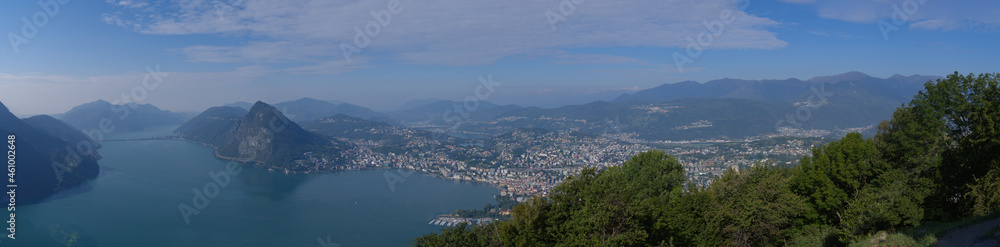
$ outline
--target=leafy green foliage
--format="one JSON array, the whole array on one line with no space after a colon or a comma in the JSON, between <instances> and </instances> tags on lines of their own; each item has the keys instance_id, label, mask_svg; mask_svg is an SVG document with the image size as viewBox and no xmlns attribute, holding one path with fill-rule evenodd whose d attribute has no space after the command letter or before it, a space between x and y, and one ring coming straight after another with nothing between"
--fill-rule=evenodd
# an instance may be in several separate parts
<instances>
[{"instance_id":1,"label":"leafy green foliage","mask_svg":"<svg viewBox=\"0 0 1000 247\"><path fill-rule=\"evenodd\" d=\"M732 169L715 181L708 190L711 198L711 203L706 218L708 225L704 234L713 235L722 242L714 245L737 246L778 246L785 242L787 234L799 219L811 210L803 199L790 191L789 184L791 178L787 169L763 164L758 164L749 170L737 172Z\"/></svg>"},{"instance_id":2,"label":"leafy green foliage","mask_svg":"<svg viewBox=\"0 0 1000 247\"><path fill-rule=\"evenodd\" d=\"M841 240L842 235L841 235L839 230L831 226L821 225L807 225L799 232L800 233L788 242L788 246L792 246L813 247L818 246L827 247L842 246L846 245Z\"/></svg>"},{"instance_id":3,"label":"leafy green foliage","mask_svg":"<svg viewBox=\"0 0 1000 247\"><path fill-rule=\"evenodd\" d=\"M865 140L860 133L851 133L841 139L813 149L812 156L802 158L800 165L789 168L760 163L745 171L730 170L705 188L690 185L683 189L683 170L674 158L659 151L641 153L621 166L599 171L590 167L557 186L547 198L534 198L513 208L511 220L473 227L462 226L423 236L416 241L419 246L776 246L845 246L849 245L928 246L935 244L938 232L898 233L896 229L913 229L930 220L947 220L1000 213L1000 140L1000 74L960 75L956 73L946 79L926 83L925 88L908 104L896 110L891 120L880 123L875 138Z\"/></svg>"},{"instance_id":4,"label":"leafy green foliage","mask_svg":"<svg viewBox=\"0 0 1000 247\"><path fill-rule=\"evenodd\" d=\"M877 176L876 172L878 163L876 150L871 142L863 140L860 134L852 133L839 141L831 143L823 147L814 148L812 157L803 158L796 170L796 176L792 183L795 191L807 198L810 205L818 211L820 223L841 225L843 220L841 214L844 208L849 204L849 200L857 197L861 189L869 184Z\"/></svg>"},{"instance_id":5,"label":"leafy green foliage","mask_svg":"<svg viewBox=\"0 0 1000 247\"><path fill-rule=\"evenodd\" d=\"M458 217L467 218L508 218L500 215L500 211L510 210L519 203L511 196L497 196L496 198L498 202L497 204L489 204L485 205L482 209L464 210L456 210L454 214Z\"/></svg>"},{"instance_id":6,"label":"leafy green foliage","mask_svg":"<svg viewBox=\"0 0 1000 247\"><path fill-rule=\"evenodd\" d=\"M812 157L803 158L800 166L796 167L796 175L793 181L793 187L796 193L804 196L817 213L816 223L835 226L841 229L849 236L858 235L905 225L916 226L923 217L923 211L920 206L925 196L922 192L912 189L912 179L901 169L894 168L883 160L875 142L871 140L865 140L859 133L851 133L840 140L821 147L814 148Z\"/></svg>"},{"instance_id":7,"label":"leafy green foliage","mask_svg":"<svg viewBox=\"0 0 1000 247\"><path fill-rule=\"evenodd\" d=\"M972 214L975 216L981 216L986 215L993 211L997 210L997 205L1000 205L1000 170L994 169L981 178L977 178L975 182L969 185L970 190L966 196L972 201Z\"/></svg>"},{"instance_id":8,"label":"leafy green foliage","mask_svg":"<svg viewBox=\"0 0 1000 247\"><path fill-rule=\"evenodd\" d=\"M511 220L498 223L495 235L499 236L503 245L530 246L538 245L547 246L567 245L572 246L590 246L655 245L666 241L670 235L656 229L663 227L655 220L664 214L668 204L680 195L684 179L683 167L672 157L659 151L641 153L619 167L611 167L599 172L593 168L584 169L579 175L570 177L554 189L548 198L536 198L514 207ZM426 246L438 246L439 241L460 234L477 234L464 230L447 230L440 235L432 234L418 240L418 244ZM445 241L449 245L458 243ZM468 237L452 239L470 239Z\"/></svg>"},{"instance_id":9,"label":"leafy green foliage","mask_svg":"<svg viewBox=\"0 0 1000 247\"><path fill-rule=\"evenodd\" d=\"M933 211L934 217L938 219L962 218L970 214L974 199L962 197L973 196L980 197L983 193L972 193L974 187L986 188L992 185L967 186L977 181L990 182L995 180L978 178L1000 167L1000 114L1000 89L998 85L1000 74L962 75L955 73L942 80L926 83L925 88L907 105L902 107L895 112L891 121L881 124L879 134L875 137L887 161L896 164L918 177L918 189L933 191L926 207ZM984 210L1000 210L1000 204L980 205Z\"/></svg>"}]
</instances>

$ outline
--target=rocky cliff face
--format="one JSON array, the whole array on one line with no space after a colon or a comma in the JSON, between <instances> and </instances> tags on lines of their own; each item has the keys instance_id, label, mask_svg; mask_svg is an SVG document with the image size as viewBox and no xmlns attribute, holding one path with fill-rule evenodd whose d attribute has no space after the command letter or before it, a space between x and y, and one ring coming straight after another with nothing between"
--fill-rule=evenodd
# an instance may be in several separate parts
<instances>
[{"instance_id":1,"label":"rocky cliff face","mask_svg":"<svg viewBox=\"0 0 1000 247\"><path fill-rule=\"evenodd\" d=\"M328 139L317 134L305 130L290 120L274 107L262 102L258 102L241 118L236 118L240 109L231 107L218 107L210 109L196 117L175 131L180 137L194 141L206 143L214 146L219 157L254 164L258 166L280 169L290 169L295 166L295 161L306 158L302 153L311 152L326 152L340 150L348 146L344 143Z\"/></svg>"}]
</instances>

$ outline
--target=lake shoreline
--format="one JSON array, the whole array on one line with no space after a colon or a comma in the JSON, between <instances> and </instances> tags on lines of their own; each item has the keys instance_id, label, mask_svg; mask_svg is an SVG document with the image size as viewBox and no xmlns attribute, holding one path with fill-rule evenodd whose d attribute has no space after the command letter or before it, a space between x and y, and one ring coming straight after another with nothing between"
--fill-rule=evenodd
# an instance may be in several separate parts
<instances>
[{"instance_id":1,"label":"lake shoreline","mask_svg":"<svg viewBox=\"0 0 1000 247\"><path fill-rule=\"evenodd\" d=\"M101 150L107 157L101 163L110 171L87 183L88 187L63 194L60 198L24 207L19 216L28 219L23 232L26 240L18 241L25 246L46 246L54 231L64 231L110 246L128 246L141 245L153 247L182 246L201 246L205 243L225 243L232 246L296 246L315 245L317 237L345 246L404 246L418 236L440 231L440 226L427 224L439 215L450 213L457 209L473 209L495 201L498 188L475 183L458 183L425 173L417 174L402 170L355 169L348 172L323 172L288 174L247 166L237 175L222 176L219 169L234 163L208 155L208 145L192 142L134 140L129 142L112 140ZM187 224L178 206L187 205L201 212ZM151 138L148 133L112 137L108 139ZM386 180L386 173L399 175L406 180Z\"/></svg>"},{"instance_id":2,"label":"lake shoreline","mask_svg":"<svg viewBox=\"0 0 1000 247\"><path fill-rule=\"evenodd\" d=\"M116 141L140 141L163 140L174 140L187 142L209 147L213 148L213 153L216 158L222 160L240 162L245 166L264 169L270 172L289 174L317 174L332 173L340 171L353 171L376 170L403 170L411 172L417 172L426 175L446 180L462 182L468 182L471 184L487 184L499 190L503 190L498 184L486 181L455 179L451 177L447 177L439 173L433 173L410 169L386 167L374 167L358 169L342 169L311 172L303 172L286 170L282 171L265 166L251 165L259 162L242 160L237 158L223 156L218 153L218 148L210 144L175 136L167 136L165 137L159 137L139 139L123 140L113 140Z\"/></svg>"}]
</instances>

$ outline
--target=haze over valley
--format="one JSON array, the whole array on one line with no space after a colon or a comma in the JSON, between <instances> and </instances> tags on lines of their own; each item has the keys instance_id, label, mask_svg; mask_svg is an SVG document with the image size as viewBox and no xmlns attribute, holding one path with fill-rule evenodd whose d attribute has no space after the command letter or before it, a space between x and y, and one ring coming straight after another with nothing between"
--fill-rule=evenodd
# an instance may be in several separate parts
<instances>
[{"instance_id":1,"label":"haze over valley","mask_svg":"<svg viewBox=\"0 0 1000 247\"><path fill-rule=\"evenodd\" d=\"M795 246L997 246L1000 235L1000 74L997 69L1000 3L994 1L854 0L645 0L609 2L575 0L507 1L142 0L94 1L42 0L6 3L0 10L0 74L0 135L6 136L5 227L0 246Z\"/></svg>"}]
</instances>

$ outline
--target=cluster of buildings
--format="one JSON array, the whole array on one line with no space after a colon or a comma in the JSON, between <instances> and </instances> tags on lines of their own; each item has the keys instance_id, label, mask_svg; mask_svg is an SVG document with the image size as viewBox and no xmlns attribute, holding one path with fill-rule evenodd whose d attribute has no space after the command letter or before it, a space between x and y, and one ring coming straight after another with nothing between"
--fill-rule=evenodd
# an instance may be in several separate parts
<instances>
[{"instance_id":1,"label":"cluster of buildings","mask_svg":"<svg viewBox=\"0 0 1000 247\"><path fill-rule=\"evenodd\" d=\"M321 153L307 153L307 165L311 165L310 171L352 170L382 168L403 169L433 174L449 179L490 183L498 187L505 196L529 197L534 195L545 196L555 186L569 176L577 174L585 167L602 168L619 165L638 153L652 149L661 149L674 156L685 166L689 180L698 184L706 184L729 169L745 169L756 164L792 164L810 153L811 147L822 144L822 138L801 138L783 137L745 142L724 141L712 142L640 142L625 135L612 133L601 135L572 131L535 130L519 130L485 140L478 140L473 143L454 143L447 140L436 140L421 136L405 136L406 143L397 147L387 147L383 141L362 139L348 140L356 147L338 154L347 163L333 164L331 160L338 160Z\"/></svg>"}]
</instances>

